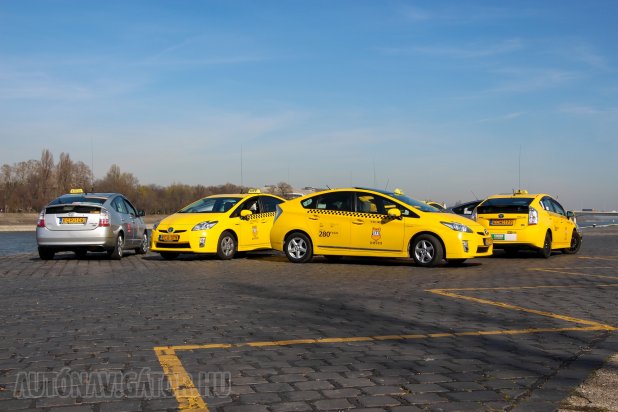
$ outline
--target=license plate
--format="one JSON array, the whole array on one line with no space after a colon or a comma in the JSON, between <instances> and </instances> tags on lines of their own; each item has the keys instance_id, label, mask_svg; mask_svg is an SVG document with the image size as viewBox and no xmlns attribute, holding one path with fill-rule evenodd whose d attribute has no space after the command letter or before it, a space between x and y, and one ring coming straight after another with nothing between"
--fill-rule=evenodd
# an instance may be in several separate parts
<instances>
[{"instance_id":1,"label":"license plate","mask_svg":"<svg viewBox=\"0 0 618 412\"><path fill-rule=\"evenodd\" d=\"M166 242L175 242L179 241L180 235L176 234L160 234L159 237L159 241Z\"/></svg>"},{"instance_id":2,"label":"license plate","mask_svg":"<svg viewBox=\"0 0 618 412\"><path fill-rule=\"evenodd\" d=\"M62 217L60 218L59 219L59 223L62 224L85 224L88 218L84 217Z\"/></svg>"},{"instance_id":3,"label":"license plate","mask_svg":"<svg viewBox=\"0 0 618 412\"><path fill-rule=\"evenodd\" d=\"M492 234L492 239L495 240L503 240L505 239L505 235L503 234Z\"/></svg>"},{"instance_id":4,"label":"license plate","mask_svg":"<svg viewBox=\"0 0 618 412\"><path fill-rule=\"evenodd\" d=\"M511 226L514 224L515 220L513 219L491 219L490 221L490 225L493 226Z\"/></svg>"}]
</instances>

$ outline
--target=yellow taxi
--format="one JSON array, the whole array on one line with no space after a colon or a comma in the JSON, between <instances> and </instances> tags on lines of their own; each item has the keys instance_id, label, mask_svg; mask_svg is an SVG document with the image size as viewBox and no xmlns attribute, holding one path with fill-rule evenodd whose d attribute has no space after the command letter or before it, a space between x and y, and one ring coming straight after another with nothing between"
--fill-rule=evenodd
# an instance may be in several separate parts
<instances>
[{"instance_id":1,"label":"yellow taxi","mask_svg":"<svg viewBox=\"0 0 618 412\"><path fill-rule=\"evenodd\" d=\"M182 253L215 254L222 259L232 259L237 252L271 248L269 237L275 214L276 206L286 200L276 196L262 193L258 190L251 190L245 194L222 194L209 196L192 203L154 225L151 236L151 251L159 253L164 259L174 259Z\"/></svg>"},{"instance_id":2,"label":"yellow taxi","mask_svg":"<svg viewBox=\"0 0 618 412\"><path fill-rule=\"evenodd\" d=\"M346 256L356 256L402 258L412 258L417 265L430 267L438 264L444 259L451 264L462 264L466 259L492 255L492 238L484 227L469 219L441 211L423 202L407 197L399 189L393 192L361 188L327 190L311 194L279 204L270 236L272 248L284 252L290 262L299 263L308 262L315 255L322 255L331 260Z\"/></svg>"},{"instance_id":3,"label":"yellow taxi","mask_svg":"<svg viewBox=\"0 0 618 412\"><path fill-rule=\"evenodd\" d=\"M548 258L555 251L559 250L568 254L577 253L581 245L582 236L574 220L573 212L565 210L559 202L547 194L530 194L525 190L519 190L511 194L491 196L479 204L473 213L472 218L488 228L493 239L495 249L504 249L508 254L523 249L537 250L541 257Z\"/></svg>"}]
</instances>

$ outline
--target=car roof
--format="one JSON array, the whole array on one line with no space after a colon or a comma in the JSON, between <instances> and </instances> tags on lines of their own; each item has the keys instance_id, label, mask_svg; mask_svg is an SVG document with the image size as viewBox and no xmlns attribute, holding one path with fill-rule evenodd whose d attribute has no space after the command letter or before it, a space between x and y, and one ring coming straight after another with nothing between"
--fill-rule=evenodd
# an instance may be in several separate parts
<instances>
[{"instance_id":1,"label":"car roof","mask_svg":"<svg viewBox=\"0 0 618 412\"><path fill-rule=\"evenodd\" d=\"M224 198L228 197L244 198L253 196L257 196L261 195L273 197L280 199L282 199L280 197L269 193L235 193L233 194L216 194L203 197L206 198Z\"/></svg>"}]
</instances>

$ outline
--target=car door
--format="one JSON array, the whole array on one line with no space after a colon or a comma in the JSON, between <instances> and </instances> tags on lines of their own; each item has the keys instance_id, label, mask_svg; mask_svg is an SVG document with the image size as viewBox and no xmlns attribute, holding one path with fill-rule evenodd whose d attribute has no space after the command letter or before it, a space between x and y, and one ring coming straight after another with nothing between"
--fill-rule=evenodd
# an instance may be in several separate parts
<instances>
[{"instance_id":1,"label":"car door","mask_svg":"<svg viewBox=\"0 0 618 412\"><path fill-rule=\"evenodd\" d=\"M257 196L253 196L244 200L230 217L235 221L235 227L237 228L238 244L238 248L242 250L261 247L269 243L269 231L265 230L265 224L266 220L260 209L259 200ZM252 212L247 216L240 216L243 209Z\"/></svg>"},{"instance_id":2,"label":"car door","mask_svg":"<svg viewBox=\"0 0 618 412\"><path fill-rule=\"evenodd\" d=\"M143 234L146 230L146 226L143 220L139 214L137 210L127 198L123 198L127 210L131 220L131 230L133 237L134 245L137 246L141 243Z\"/></svg>"},{"instance_id":3,"label":"car door","mask_svg":"<svg viewBox=\"0 0 618 412\"><path fill-rule=\"evenodd\" d=\"M261 229L265 237L265 242L270 248L270 232L272 228L276 211L276 205L277 205L285 201L276 197L263 195L259 197L259 204L260 210L262 214L261 225Z\"/></svg>"},{"instance_id":4,"label":"car door","mask_svg":"<svg viewBox=\"0 0 618 412\"><path fill-rule=\"evenodd\" d=\"M124 243L127 248L134 246L135 241L134 220L129 213L126 202L124 200L121 196L118 196L112 200L112 206L114 210L117 214L120 220L121 221L113 223L119 224L122 228L124 235Z\"/></svg>"},{"instance_id":5,"label":"car door","mask_svg":"<svg viewBox=\"0 0 618 412\"><path fill-rule=\"evenodd\" d=\"M555 238L555 242L563 246L568 246L570 243L570 234L568 229L570 228L570 222L566 215L566 212L562 206L553 198L549 198L554 215L553 216L556 233L554 234Z\"/></svg>"},{"instance_id":6,"label":"car door","mask_svg":"<svg viewBox=\"0 0 618 412\"><path fill-rule=\"evenodd\" d=\"M354 217L351 222L351 247L357 250L367 252L388 253L401 253L404 246L404 235L405 229L403 219L396 219L388 217L388 210L397 207L396 203L384 197L370 193L362 192L356 192L356 212Z\"/></svg>"},{"instance_id":7,"label":"car door","mask_svg":"<svg viewBox=\"0 0 618 412\"><path fill-rule=\"evenodd\" d=\"M348 250L350 247L350 227L353 216L353 206L354 196L353 192L344 191L340 192L328 192L312 198L311 208L307 213L306 217L311 239L314 247L331 250L333 254L338 250Z\"/></svg>"}]
</instances>

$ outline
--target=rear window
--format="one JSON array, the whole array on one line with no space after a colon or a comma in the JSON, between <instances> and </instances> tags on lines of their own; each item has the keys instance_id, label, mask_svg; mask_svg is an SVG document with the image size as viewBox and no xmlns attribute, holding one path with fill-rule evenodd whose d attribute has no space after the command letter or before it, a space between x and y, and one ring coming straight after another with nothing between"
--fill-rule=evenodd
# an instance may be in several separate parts
<instances>
[{"instance_id":1,"label":"rear window","mask_svg":"<svg viewBox=\"0 0 618 412\"><path fill-rule=\"evenodd\" d=\"M45 213L50 214L76 213L92 213L99 214L101 209L100 207L84 205L60 205L56 206L48 206Z\"/></svg>"},{"instance_id":2,"label":"rear window","mask_svg":"<svg viewBox=\"0 0 618 412\"><path fill-rule=\"evenodd\" d=\"M478 214L507 213L528 213L530 204L535 198L522 198L519 197L515 198L498 198L488 199L476 209Z\"/></svg>"}]
</instances>

